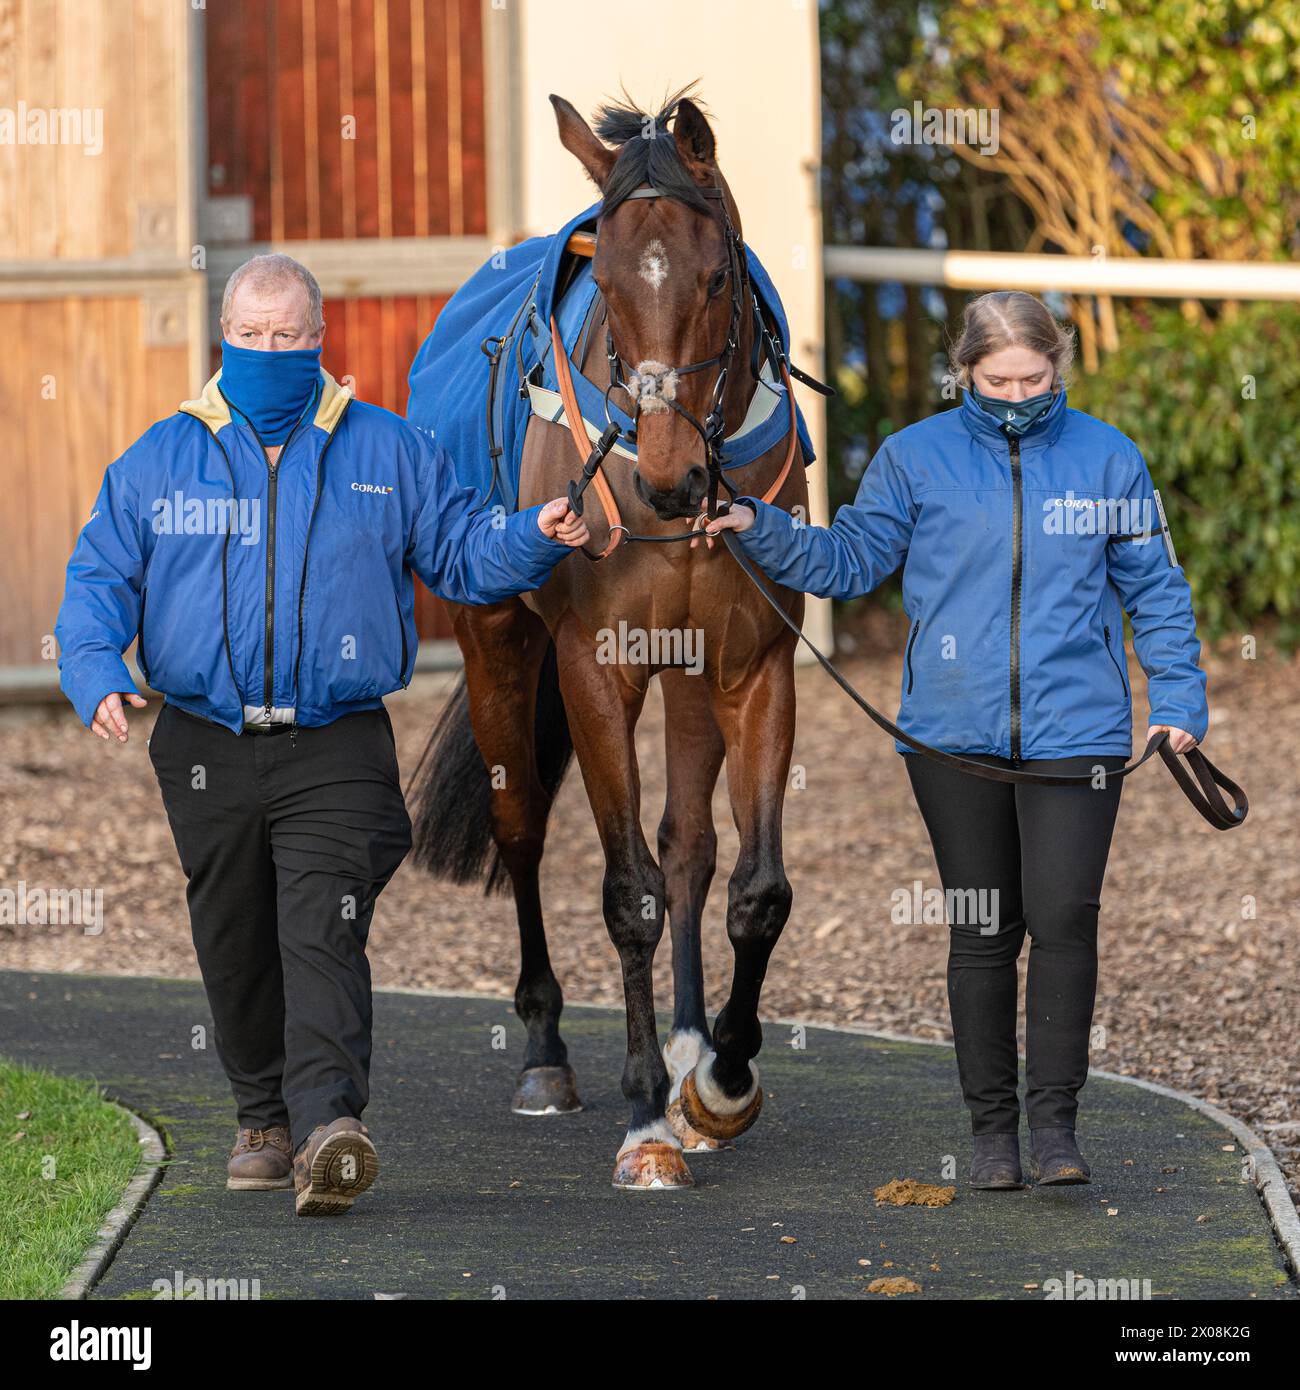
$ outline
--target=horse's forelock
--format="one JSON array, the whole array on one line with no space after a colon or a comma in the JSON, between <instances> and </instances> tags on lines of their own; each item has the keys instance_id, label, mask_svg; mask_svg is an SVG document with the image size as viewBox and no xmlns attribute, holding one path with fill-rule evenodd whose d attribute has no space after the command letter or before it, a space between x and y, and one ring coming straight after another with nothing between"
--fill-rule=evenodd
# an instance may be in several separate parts
<instances>
[{"instance_id":1,"label":"horse's forelock","mask_svg":"<svg viewBox=\"0 0 1300 1390\"><path fill-rule=\"evenodd\" d=\"M672 198L699 212L709 213L709 205L690 171L683 163L668 124L686 93L685 89L673 95L653 117L631 104L606 104L597 113L595 129L602 140L619 148L619 153L604 189L602 216L612 212L637 188L648 183L662 194Z\"/></svg>"}]
</instances>

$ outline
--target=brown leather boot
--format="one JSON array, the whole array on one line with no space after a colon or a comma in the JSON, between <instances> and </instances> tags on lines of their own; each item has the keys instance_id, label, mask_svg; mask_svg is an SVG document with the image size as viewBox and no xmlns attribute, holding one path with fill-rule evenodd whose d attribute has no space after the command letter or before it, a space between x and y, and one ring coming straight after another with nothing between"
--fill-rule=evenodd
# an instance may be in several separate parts
<instances>
[{"instance_id":1,"label":"brown leather boot","mask_svg":"<svg viewBox=\"0 0 1300 1390\"><path fill-rule=\"evenodd\" d=\"M263 1129L240 1128L229 1157L227 1187L233 1190L281 1190L292 1186L292 1149L289 1129L283 1125Z\"/></svg>"},{"instance_id":2,"label":"brown leather boot","mask_svg":"<svg viewBox=\"0 0 1300 1390\"><path fill-rule=\"evenodd\" d=\"M301 1216L345 1214L355 1198L372 1184L379 1170L378 1156L365 1126L354 1117L341 1117L326 1125L316 1127L293 1160L293 1174L296 1193L296 1213Z\"/></svg>"}]
</instances>

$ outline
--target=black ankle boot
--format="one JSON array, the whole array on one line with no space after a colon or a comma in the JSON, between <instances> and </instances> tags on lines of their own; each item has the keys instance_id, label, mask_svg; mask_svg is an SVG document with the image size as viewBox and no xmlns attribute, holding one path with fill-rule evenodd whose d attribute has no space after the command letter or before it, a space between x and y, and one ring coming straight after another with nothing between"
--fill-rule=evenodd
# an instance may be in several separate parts
<instances>
[{"instance_id":1,"label":"black ankle boot","mask_svg":"<svg viewBox=\"0 0 1300 1390\"><path fill-rule=\"evenodd\" d=\"M1020 1163L1018 1134L1014 1133L993 1133L973 1136L973 1155L970 1168L969 1186L978 1189L1016 1190L1025 1186Z\"/></svg>"},{"instance_id":2,"label":"black ankle boot","mask_svg":"<svg viewBox=\"0 0 1300 1390\"><path fill-rule=\"evenodd\" d=\"M1090 1168L1077 1147L1074 1130L1069 1127L1031 1129L1031 1173L1039 1185L1072 1185L1090 1183Z\"/></svg>"}]
</instances>

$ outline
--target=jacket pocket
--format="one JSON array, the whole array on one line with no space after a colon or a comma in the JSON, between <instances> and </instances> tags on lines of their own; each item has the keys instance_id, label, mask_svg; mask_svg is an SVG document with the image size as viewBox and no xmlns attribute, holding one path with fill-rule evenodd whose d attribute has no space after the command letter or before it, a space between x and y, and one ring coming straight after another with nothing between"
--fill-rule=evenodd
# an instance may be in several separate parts
<instances>
[{"instance_id":1,"label":"jacket pocket","mask_svg":"<svg viewBox=\"0 0 1300 1390\"><path fill-rule=\"evenodd\" d=\"M394 600L397 614L401 644L401 654L398 678L403 688L406 688L409 683L406 673L406 669L408 661L408 646L404 619L401 607L400 597L395 591Z\"/></svg>"},{"instance_id":2,"label":"jacket pocket","mask_svg":"<svg viewBox=\"0 0 1300 1390\"><path fill-rule=\"evenodd\" d=\"M1131 698L1126 674L1111 645L1111 631L1109 625L1105 625L1103 629L1104 641L1107 653L1120 678L1126 700Z\"/></svg>"},{"instance_id":3,"label":"jacket pocket","mask_svg":"<svg viewBox=\"0 0 1300 1390\"><path fill-rule=\"evenodd\" d=\"M920 619L918 618L913 625L906 652L906 663L907 681L906 692L909 696L912 692L914 682L913 651L919 633Z\"/></svg>"},{"instance_id":4,"label":"jacket pocket","mask_svg":"<svg viewBox=\"0 0 1300 1390\"><path fill-rule=\"evenodd\" d=\"M147 601L147 589L142 592L140 614L137 637L137 659L147 685L151 684L148 664L145 652L145 616Z\"/></svg>"}]
</instances>

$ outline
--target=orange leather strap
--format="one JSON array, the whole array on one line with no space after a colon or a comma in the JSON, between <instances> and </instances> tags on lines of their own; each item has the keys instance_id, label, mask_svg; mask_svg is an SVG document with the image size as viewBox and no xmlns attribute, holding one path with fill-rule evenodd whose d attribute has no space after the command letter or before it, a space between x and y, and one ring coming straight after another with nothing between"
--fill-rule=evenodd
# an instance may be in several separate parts
<instances>
[{"instance_id":1,"label":"orange leather strap","mask_svg":"<svg viewBox=\"0 0 1300 1390\"><path fill-rule=\"evenodd\" d=\"M592 448L573 386L570 363L553 314L550 320L553 356L559 393L564 407L566 423L581 464L585 465ZM612 490L604 474L602 463L592 478L609 527L609 535L605 547L595 559L604 559L616 549L627 533ZM783 362L782 375L787 395L790 420L785 458L777 477L764 493L761 500L770 503L778 496L792 470L797 444L797 416L792 381Z\"/></svg>"}]
</instances>

